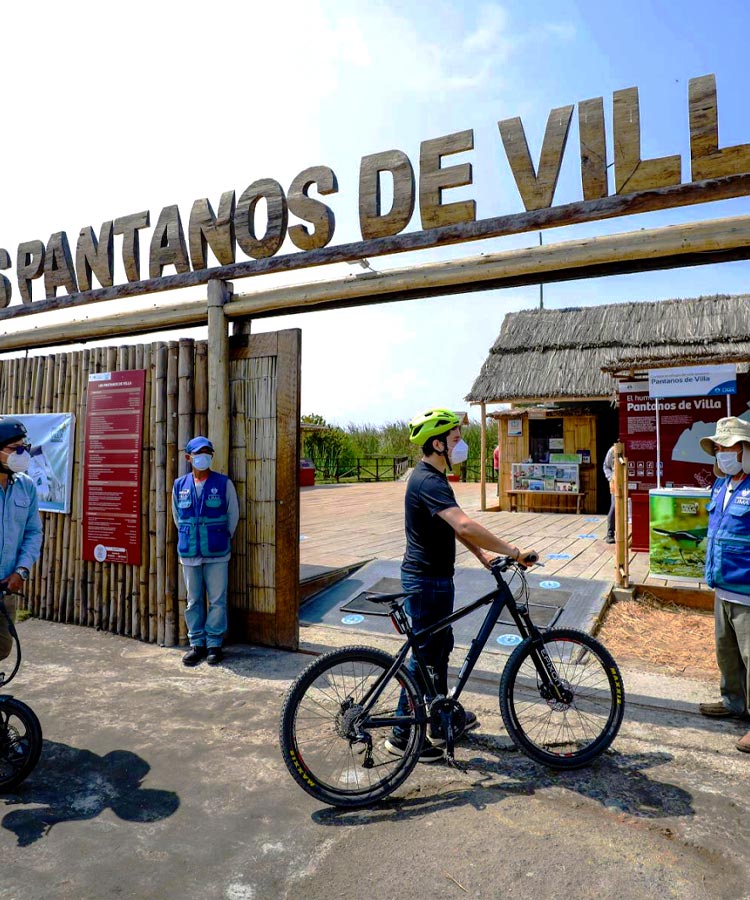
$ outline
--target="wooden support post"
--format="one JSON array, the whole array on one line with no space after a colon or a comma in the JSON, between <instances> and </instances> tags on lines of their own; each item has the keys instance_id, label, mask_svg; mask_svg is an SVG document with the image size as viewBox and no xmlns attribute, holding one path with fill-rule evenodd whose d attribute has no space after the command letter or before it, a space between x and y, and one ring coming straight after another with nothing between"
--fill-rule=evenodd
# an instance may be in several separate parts
<instances>
[{"instance_id":1,"label":"wooden support post","mask_svg":"<svg viewBox=\"0 0 750 900\"><path fill-rule=\"evenodd\" d=\"M486 498L486 405L483 401L480 405L481 416L480 459L481 510L484 511L487 509Z\"/></svg>"},{"instance_id":2,"label":"wooden support post","mask_svg":"<svg viewBox=\"0 0 750 900\"><path fill-rule=\"evenodd\" d=\"M234 289L231 284L218 280L211 280L208 284L208 436L215 447L212 469L227 474L229 462L229 427L230 411L229 388L229 359L227 323L223 307L231 298Z\"/></svg>"},{"instance_id":3,"label":"wooden support post","mask_svg":"<svg viewBox=\"0 0 750 900\"><path fill-rule=\"evenodd\" d=\"M615 509L615 580L618 587L629 587L629 543L628 520L628 479L627 460L624 456L624 445L618 442L614 446L614 487Z\"/></svg>"}]
</instances>

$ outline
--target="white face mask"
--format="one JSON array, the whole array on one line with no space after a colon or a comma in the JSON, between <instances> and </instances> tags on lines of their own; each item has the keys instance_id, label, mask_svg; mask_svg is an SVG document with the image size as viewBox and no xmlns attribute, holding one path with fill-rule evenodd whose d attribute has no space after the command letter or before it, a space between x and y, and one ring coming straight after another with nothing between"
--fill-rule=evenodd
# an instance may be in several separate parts
<instances>
[{"instance_id":1,"label":"white face mask","mask_svg":"<svg viewBox=\"0 0 750 900\"><path fill-rule=\"evenodd\" d=\"M736 452L732 451L722 451L716 453L716 461L719 468L727 475L732 476L738 474L742 468L742 462L738 460Z\"/></svg>"},{"instance_id":2,"label":"white face mask","mask_svg":"<svg viewBox=\"0 0 750 900\"><path fill-rule=\"evenodd\" d=\"M466 461L468 457L469 448L464 440L461 438L449 453L452 465L460 464Z\"/></svg>"},{"instance_id":3,"label":"white face mask","mask_svg":"<svg viewBox=\"0 0 750 900\"><path fill-rule=\"evenodd\" d=\"M212 460L212 454L196 454L191 457L191 461L194 468L200 471L204 471L210 468Z\"/></svg>"},{"instance_id":4,"label":"white face mask","mask_svg":"<svg viewBox=\"0 0 750 900\"><path fill-rule=\"evenodd\" d=\"M4 465L14 473L24 473L28 471L30 464L30 454L26 449L21 452L14 450L9 453Z\"/></svg>"}]
</instances>

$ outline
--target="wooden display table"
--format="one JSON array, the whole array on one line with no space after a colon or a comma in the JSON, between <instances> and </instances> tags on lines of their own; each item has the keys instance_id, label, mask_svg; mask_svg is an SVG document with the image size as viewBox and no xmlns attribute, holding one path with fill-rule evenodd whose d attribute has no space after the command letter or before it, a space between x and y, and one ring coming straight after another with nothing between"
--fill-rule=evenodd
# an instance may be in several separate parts
<instances>
[{"instance_id":1,"label":"wooden display table","mask_svg":"<svg viewBox=\"0 0 750 900\"><path fill-rule=\"evenodd\" d=\"M559 499L576 499L576 514L581 514L581 504L586 495L586 492L575 492L536 490L517 489L519 490L510 490L506 492L509 499L511 512L517 511L518 501L516 495L553 496ZM527 500L526 505L526 511L531 511Z\"/></svg>"}]
</instances>

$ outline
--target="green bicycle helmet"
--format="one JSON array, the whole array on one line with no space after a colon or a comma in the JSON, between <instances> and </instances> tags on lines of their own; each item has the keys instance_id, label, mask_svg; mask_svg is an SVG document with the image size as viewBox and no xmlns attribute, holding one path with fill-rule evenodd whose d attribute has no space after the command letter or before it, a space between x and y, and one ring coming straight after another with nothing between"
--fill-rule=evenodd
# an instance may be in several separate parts
<instances>
[{"instance_id":1,"label":"green bicycle helmet","mask_svg":"<svg viewBox=\"0 0 750 900\"><path fill-rule=\"evenodd\" d=\"M460 425L459 417L453 411L443 408L432 408L414 417L409 423L409 439L411 443L422 445L431 438L443 435Z\"/></svg>"}]
</instances>

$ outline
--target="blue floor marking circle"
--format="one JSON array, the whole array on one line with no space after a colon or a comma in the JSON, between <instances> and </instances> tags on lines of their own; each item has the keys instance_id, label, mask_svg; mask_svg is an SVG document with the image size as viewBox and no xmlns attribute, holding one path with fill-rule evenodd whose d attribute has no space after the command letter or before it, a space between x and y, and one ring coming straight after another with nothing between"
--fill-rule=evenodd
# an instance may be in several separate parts
<instances>
[{"instance_id":1,"label":"blue floor marking circle","mask_svg":"<svg viewBox=\"0 0 750 900\"><path fill-rule=\"evenodd\" d=\"M364 616L359 614L349 614L341 618L342 623L346 625L351 625L358 624L364 621Z\"/></svg>"},{"instance_id":2,"label":"blue floor marking circle","mask_svg":"<svg viewBox=\"0 0 750 900\"><path fill-rule=\"evenodd\" d=\"M503 646L514 646L521 643L522 639L519 635L509 634L504 634L497 637L497 643Z\"/></svg>"},{"instance_id":3,"label":"blue floor marking circle","mask_svg":"<svg viewBox=\"0 0 750 900\"><path fill-rule=\"evenodd\" d=\"M579 534L577 537L580 539L596 539L598 535L592 534Z\"/></svg>"},{"instance_id":4,"label":"blue floor marking circle","mask_svg":"<svg viewBox=\"0 0 750 900\"><path fill-rule=\"evenodd\" d=\"M551 554L547 554L546 557L547 559L558 560L566 560L572 558L570 554L560 553L553 553Z\"/></svg>"},{"instance_id":5,"label":"blue floor marking circle","mask_svg":"<svg viewBox=\"0 0 750 900\"><path fill-rule=\"evenodd\" d=\"M593 522L598 523L603 521L603 518L597 517L588 517L584 520L587 522Z\"/></svg>"},{"instance_id":6,"label":"blue floor marking circle","mask_svg":"<svg viewBox=\"0 0 750 900\"><path fill-rule=\"evenodd\" d=\"M540 587L544 589L548 589L552 590L560 588L560 582L552 580L546 580L541 582L540 583Z\"/></svg>"}]
</instances>

